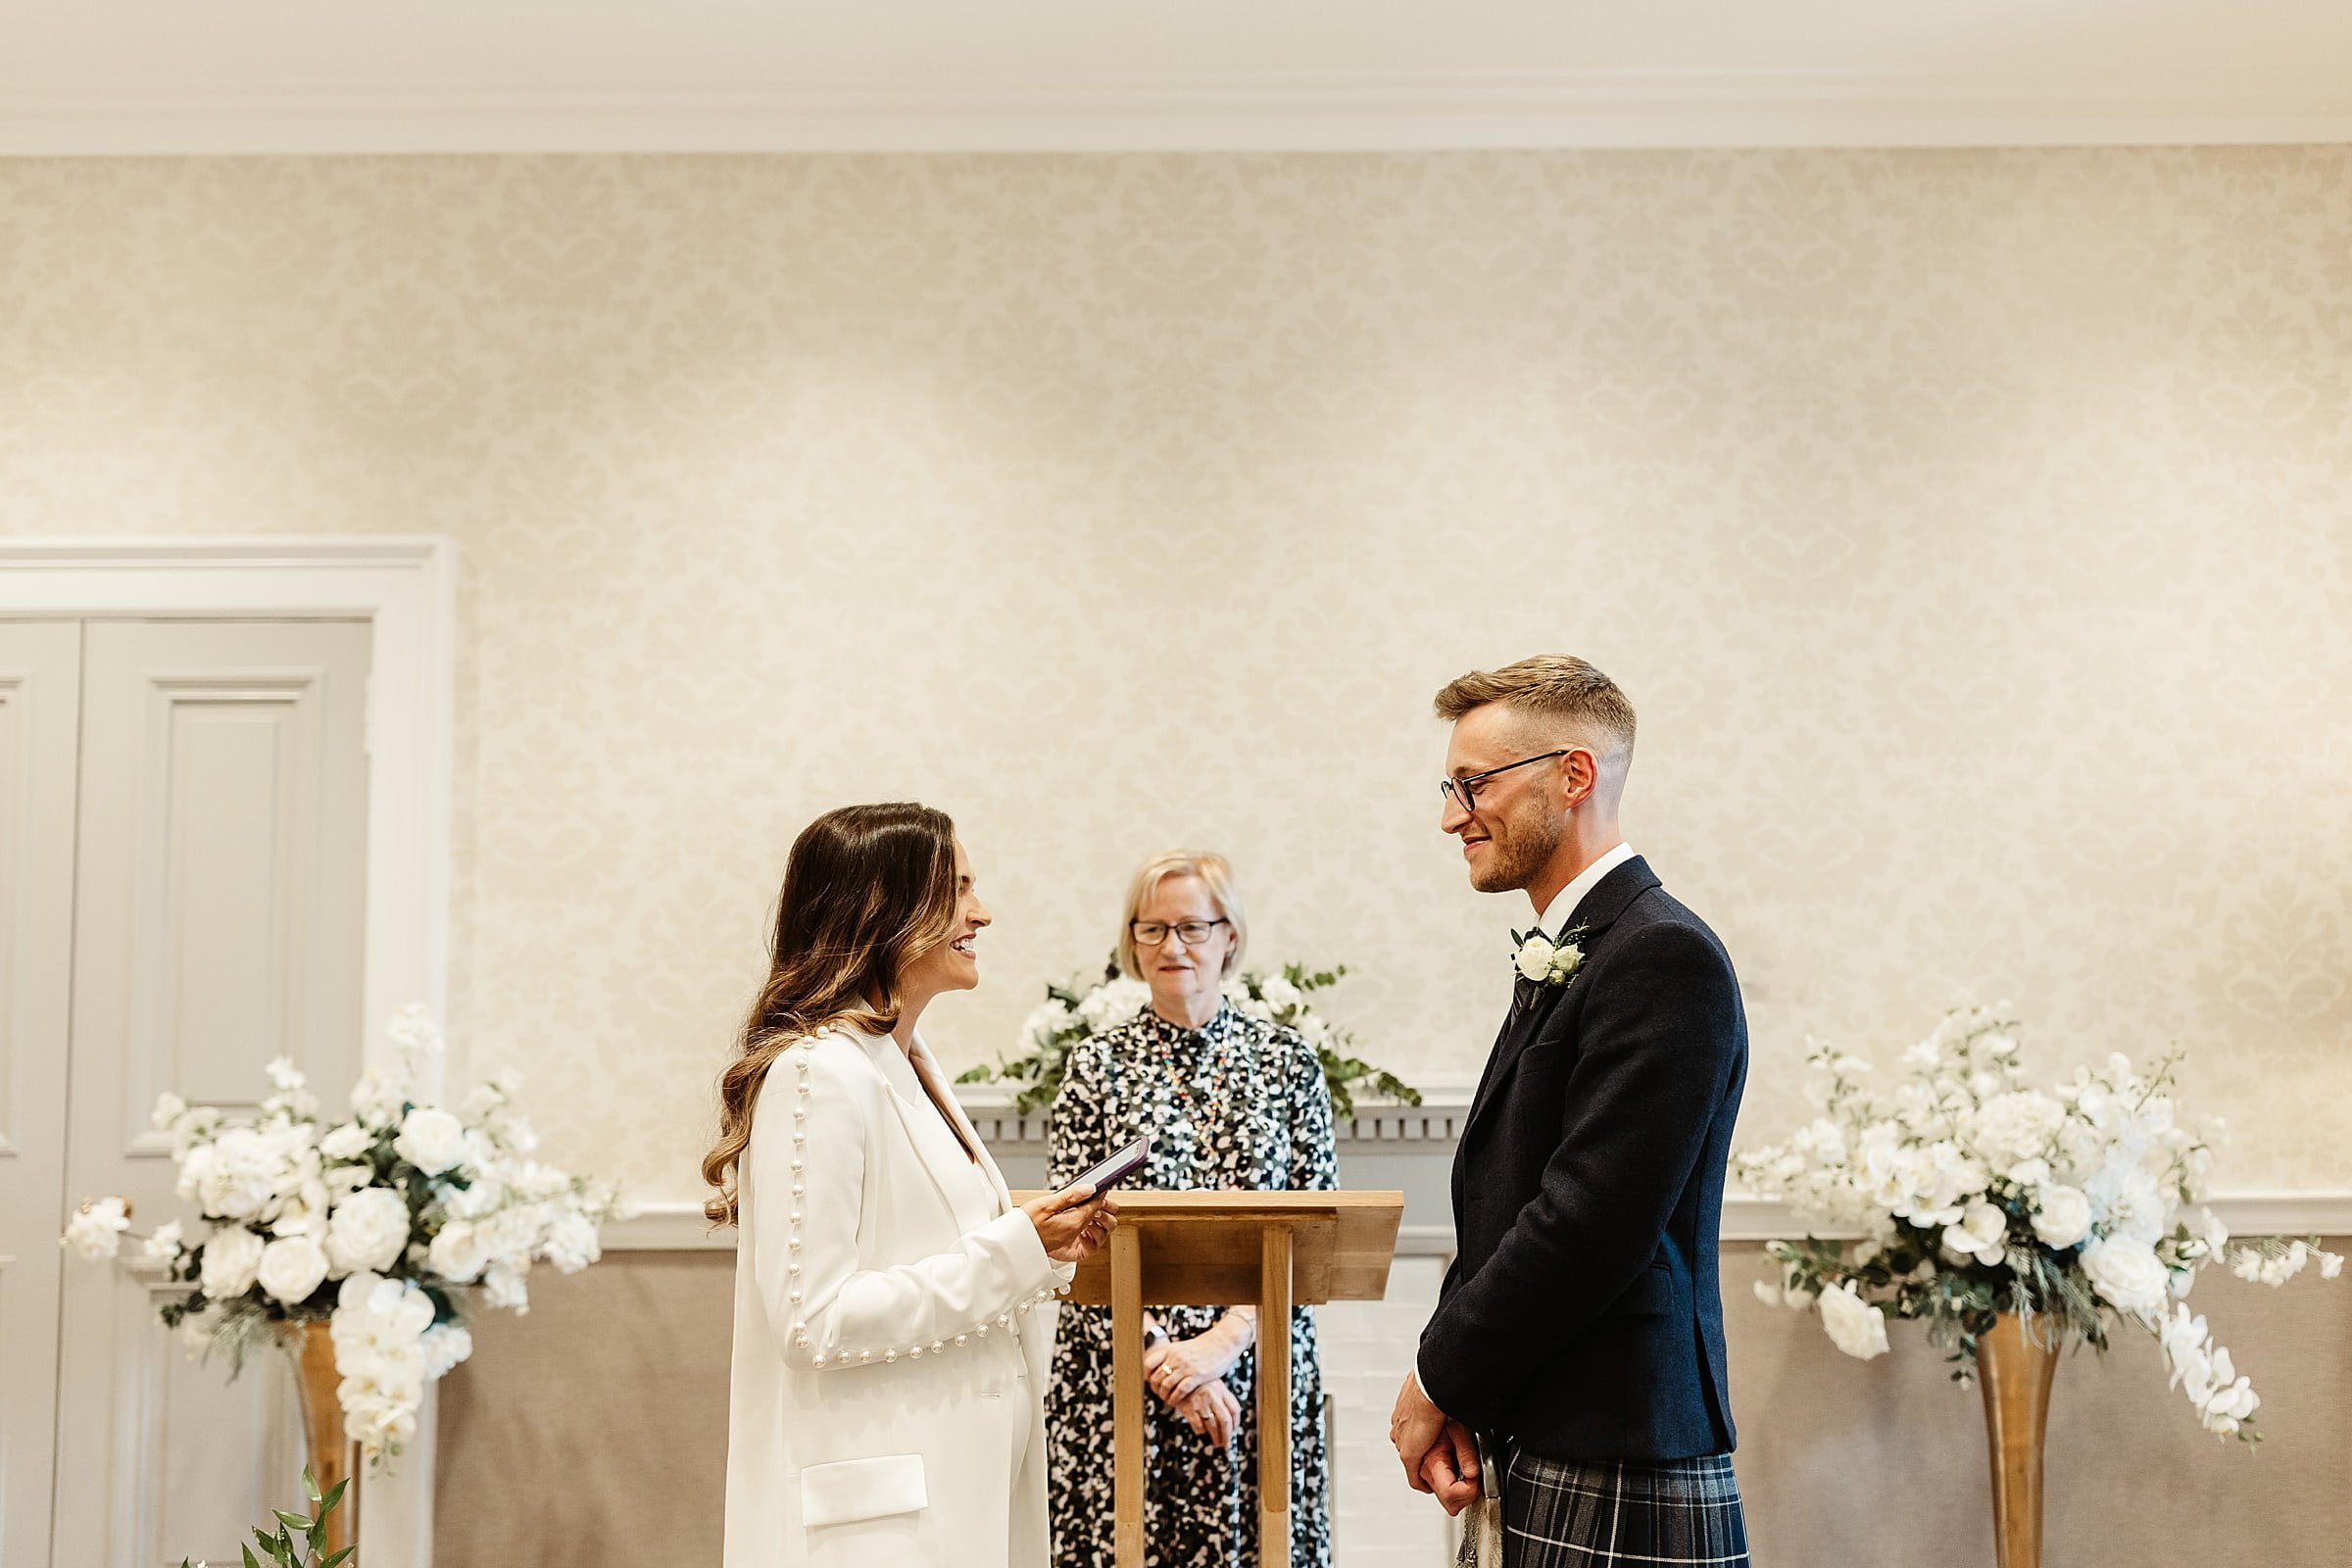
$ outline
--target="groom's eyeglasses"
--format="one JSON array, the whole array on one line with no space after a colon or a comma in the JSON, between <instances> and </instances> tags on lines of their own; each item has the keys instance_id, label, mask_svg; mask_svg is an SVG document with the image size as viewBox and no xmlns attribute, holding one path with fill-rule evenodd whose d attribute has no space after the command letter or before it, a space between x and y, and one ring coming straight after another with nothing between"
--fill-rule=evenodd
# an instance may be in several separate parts
<instances>
[{"instance_id":1,"label":"groom's eyeglasses","mask_svg":"<svg viewBox=\"0 0 2352 1568\"><path fill-rule=\"evenodd\" d=\"M1157 922L1136 921L1131 923L1131 935L1137 946L1157 947L1173 935L1187 947L1197 947L1206 942L1215 928L1228 923L1223 917L1213 920L1194 920L1170 924Z\"/></svg>"},{"instance_id":2,"label":"groom's eyeglasses","mask_svg":"<svg viewBox=\"0 0 2352 1568\"><path fill-rule=\"evenodd\" d=\"M1544 760L1569 755L1575 748L1549 752L1470 775L1441 779L1439 786L1442 796L1455 803L1465 812L1475 811L1476 789L1485 781L1498 774Z\"/></svg>"}]
</instances>

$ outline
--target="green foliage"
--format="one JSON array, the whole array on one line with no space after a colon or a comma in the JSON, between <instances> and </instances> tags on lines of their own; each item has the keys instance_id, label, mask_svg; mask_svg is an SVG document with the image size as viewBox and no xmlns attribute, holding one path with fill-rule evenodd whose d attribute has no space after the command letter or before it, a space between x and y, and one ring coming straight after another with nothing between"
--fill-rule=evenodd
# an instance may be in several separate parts
<instances>
[{"instance_id":1,"label":"green foliage","mask_svg":"<svg viewBox=\"0 0 2352 1568\"><path fill-rule=\"evenodd\" d=\"M251 1532L262 1552L257 1557L254 1544L242 1546L243 1568L340 1568L353 1557L357 1546L344 1546L328 1554L325 1549L329 1516L342 1500L350 1482L346 1477L321 1494L309 1467L301 1474L304 1492L314 1507L310 1514L298 1514L283 1510L272 1510L275 1531L257 1526ZM203 1568L184 1557L179 1568Z\"/></svg>"}]
</instances>

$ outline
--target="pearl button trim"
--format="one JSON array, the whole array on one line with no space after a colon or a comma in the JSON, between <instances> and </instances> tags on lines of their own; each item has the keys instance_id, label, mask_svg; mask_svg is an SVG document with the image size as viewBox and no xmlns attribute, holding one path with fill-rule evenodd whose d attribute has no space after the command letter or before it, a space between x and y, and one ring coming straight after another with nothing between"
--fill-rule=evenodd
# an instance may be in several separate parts
<instances>
[{"instance_id":1,"label":"pearl button trim","mask_svg":"<svg viewBox=\"0 0 2352 1568\"><path fill-rule=\"evenodd\" d=\"M797 1097L793 1111L795 1152L789 1167L796 1177L804 1173L812 1053L816 1047L812 1038L792 1047L791 1058L796 1074ZM949 1347L944 1337L925 1346L919 1343L902 1348L844 1349L830 1357L831 1365L867 1364L878 1358L885 1363L894 1363L903 1352L909 1360L921 1358L926 1353L943 1354ZM1033 1293L994 1318L995 1326L1010 1328L1014 1314L1027 1315L1032 1307L1069 1293L1069 1286L1056 1283ZM788 1212L787 1246L794 1254L802 1251L805 1246L801 1230L806 1218L797 1203ZM796 1308L802 1304L805 1293L796 1285L803 1268L797 1256L787 1263L787 1275L797 1281L787 1299ZM955 1347L968 1347L973 1337L987 1338L992 1324L984 1322L954 1338ZM792 1331L794 1347L806 1350L811 1346L806 1321L795 1321ZM791 1185L791 1197L797 1200L806 1197L806 1184L797 1180ZM828 1364L828 1358L820 1352L813 1359L818 1368Z\"/></svg>"}]
</instances>

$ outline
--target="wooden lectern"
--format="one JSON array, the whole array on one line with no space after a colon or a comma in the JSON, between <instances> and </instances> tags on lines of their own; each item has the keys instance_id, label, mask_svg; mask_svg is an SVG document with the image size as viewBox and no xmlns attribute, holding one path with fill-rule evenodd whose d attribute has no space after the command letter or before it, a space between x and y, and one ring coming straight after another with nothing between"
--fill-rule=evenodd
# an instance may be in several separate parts
<instances>
[{"instance_id":1,"label":"wooden lectern","mask_svg":"<svg viewBox=\"0 0 2352 1568\"><path fill-rule=\"evenodd\" d=\"M1289 1568L1291 1536L1290 1319L1293 1306L1383 1298L1402 1209L1400 1192L1238 1191L1115 1192L1119 1222L1107 1249L1078 1267L1070 1302L1112 1306L1116 1568L1143 1568L1145 1477L1142 1318L1145 1304L1258 1305L1257 1383L1260 1562L1264 1568Z\"/></svg>"}]
</instances>

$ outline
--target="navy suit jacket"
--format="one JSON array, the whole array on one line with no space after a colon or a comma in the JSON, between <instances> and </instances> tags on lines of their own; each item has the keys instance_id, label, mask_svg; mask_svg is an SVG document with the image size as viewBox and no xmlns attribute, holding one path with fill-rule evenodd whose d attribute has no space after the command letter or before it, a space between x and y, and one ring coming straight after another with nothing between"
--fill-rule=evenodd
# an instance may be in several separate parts
<instances>
[{"instance_id":1,"label":"navy suit jacket","mask_svg":"<svg viewBox=\"0 0 2352 1568\"><path fill-rule=\"evenodd\" d=\"M1458 1142L1451 1183L1458 1251L1420 1344L1417 1365L1428 1396L1447 1415L1549 1458L1662 1460L1730 1452L1736 1442L1729 1401L1718 1265L1721 1198L1746 1065L1746 1028L1736 974L1721 942L1637 857L1611 870L1580 901L1564 929L1582 928L1583 967L1566 987L1525 983L1489 1061Z\"/></svg>"}]
</instances>

